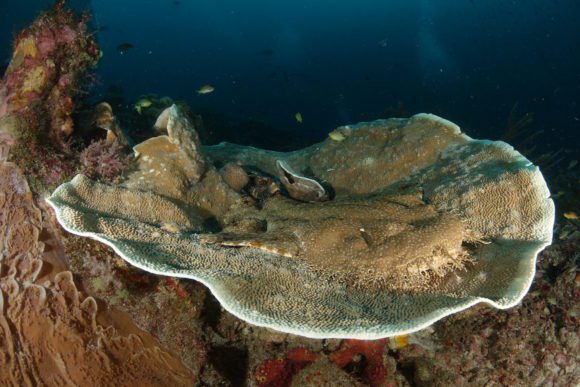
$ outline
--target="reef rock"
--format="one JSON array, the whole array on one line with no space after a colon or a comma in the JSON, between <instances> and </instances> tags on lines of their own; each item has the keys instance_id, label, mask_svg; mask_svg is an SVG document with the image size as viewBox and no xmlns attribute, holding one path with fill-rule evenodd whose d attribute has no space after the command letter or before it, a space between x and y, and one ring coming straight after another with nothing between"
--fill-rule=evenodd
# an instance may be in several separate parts
<instances>
[{"instance_id":1,"label":"reef rock","mask_svg":"<svg viewBox=\"0 0 580 387\"><path fill-rule=\"evenodd\" d=\"M420 330L443 317L482 302L505 309L519 303L531 286L537 253L551 242L554 208L540 170L506 143L470 139L455 125L434 115L420 114L408 119L389 119L339 128L344 138L340 141L330 139L299 151L282 153L229 144L201 148L194 129L174 105L166 120L179 122L180 129L138 145L135 172L118 186L107 186L80 175L58 188L48 200L65 230L104 242L131 264L153 273L194 279L206 284L227 311L254 324L309 337L374 339ZM223 165L231 162L276 177L281 163L296 176L307 176L332 188L334 199L322 202L306 202L278 193L257 201L247 191L236 192L225 182L212 163Z\"/></svg>"},{"instance_id":2,"label":"reef rock","mask_svg":"<svg viewBox=\"0 0 580 387\"><path fill-rule=\"evenodd\" d=\"M19 33L14 42L14 51L8 67L0 84L0 132L7 132L14 137L25 139L29 150L32 145L29 139L33 138L41 143L46 141L47 136L52 145L60 149L68 149L68 140L74 129L72 116L75 109L74 99L79 93L81 79L88 69L96 63L101 56L92 33L88 31L86 21L64 7L62 2L56 2L52 10L43 13L28 27ZM15 120L18 124L2 125L5 120Z\"/></svg>"}]
</instances>

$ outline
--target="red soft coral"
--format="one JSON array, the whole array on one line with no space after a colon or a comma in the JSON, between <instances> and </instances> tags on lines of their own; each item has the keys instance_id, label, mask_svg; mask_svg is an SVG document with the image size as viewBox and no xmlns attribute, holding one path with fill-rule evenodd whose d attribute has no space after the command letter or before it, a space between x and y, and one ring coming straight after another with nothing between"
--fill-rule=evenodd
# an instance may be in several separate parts
<instances>
[{"instance_id":1,"label":"red soft coral","mask_svg":"<svg viewBox=\"0 0 580 387\"><path fill-rule=\"evenodd\" d=\"M317 354L305 348L299 347L289 350L285 359L268 359L262 362L258 367L255 374L259 387L285 387L290 385L293 376L300 372L306 366L315 361L318 356Z\"/></svg>"},{"instance_id":2,"label":"red soft coral","mask_svg":"<svg viewBox=\"0 0 580 387\"><path fill-rule=\"evenodd\" d=\"M340 349L334 352L329 355L330 360L341 368L345 368L349 364L353 362L358 355L362 355L366 360L366 365L363 371L363 375L371 386L379 386L384 383L388 375L387 369L383 363L383 355L386 344L386 339L372 341L348 339L343 341Z\"/></svg>"}]
</instances>

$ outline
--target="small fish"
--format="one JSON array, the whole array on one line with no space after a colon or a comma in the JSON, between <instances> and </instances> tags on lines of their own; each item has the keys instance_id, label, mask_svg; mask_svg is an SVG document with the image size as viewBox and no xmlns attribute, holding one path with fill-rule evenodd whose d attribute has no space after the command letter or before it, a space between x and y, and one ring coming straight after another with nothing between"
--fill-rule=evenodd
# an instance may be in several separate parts
<instances>
[{"instance_id":1,"label":"small fish","mask_svg":"<svg viewBox=\"0 0 580 387\"><path fill-rule=\"evenodd\" d=\"M152 103L149 99L144 98L139 100L138 100L134 106L136 111L139 113L137 114L141 114L143 108L144 109L149 107L153 104Z\"/></svg>"},{"instance_id":2,"label":"small fish","mask_svg":"<svg viewBox=\"0 0 580 387\"><path fill-rule=\"evenodd\" d=\"M301 113L300 112L296 112L294 116L297 122L301 124L303 123L303 118Z\"/></svg>"},{"instance_id":3,"label":"small fish","mask_svg":"<svg viewBox=\"0 0 580 387\"><path fill-rule=\"evenodd\" d=\"M566 240L571 234L571 230L569 229L563 229L560 233L558 237L558 239L562 240Z\"/></svg>"},{"instance_id":4,"label":"small fish","mask_svg":"<svg viewBox=\"0 0 580 387\"><path fill-rule=\"evenodd\" d=\"M563 214L564 218L568 219L569 220L578 220L579 218L577 213L573 211L569 211L571 212L566 212Z\"/></svg>"},{"instance_id":5,"label":"small fish","mask_svg":"<svg viewBox=\"0 0 580 387\"><path fill-rule=\"evenodd\" d=\"M134 48L134 45L130 43L123 43L119 45L116 48L119 53L123 55L124 54L129 50Z\"/></svg>"},{"instance_id":6,"label":"small fish","mask_svg":"<svg viewBox=\"0 0 580 387\"><path fill-rule=\"evenodd\" d=\"M174 1L173 0L172 5L177 6L179 6L181 3L181 1Z\"/></svg>"},{"instance_id":7,"label":"small fish","mask_svg":"<svg viewBox=\"0 0 580 387\"><path fill-rule=\"evenodd\" d=\"M334 141L339 142L343 141L352 134L352 129L349 125L345 125L338 128L328 134L329 138Z\"/></svg>"},{"instance_id":8,"label":"small fish","mask_svg":"<svg viewBox=\"0 0 580 387\"><path fill-rule=\"evenodd\" d=\"M335 141L340 142L346 139L346 136L342 133L338 131L334 131L329 133L329 138Z\"/></svg>"},{"instance_id":9,"label":"small fish","mask_svg":"<svg viewBox=\"0 0 580 387\"><path fill-rule=\"evenodd\" d=\"M201 86L197 91L197 93L201 95L206 94L212 93L215 89L214 86L208 84Z\"/></svg>"}]
</instances>

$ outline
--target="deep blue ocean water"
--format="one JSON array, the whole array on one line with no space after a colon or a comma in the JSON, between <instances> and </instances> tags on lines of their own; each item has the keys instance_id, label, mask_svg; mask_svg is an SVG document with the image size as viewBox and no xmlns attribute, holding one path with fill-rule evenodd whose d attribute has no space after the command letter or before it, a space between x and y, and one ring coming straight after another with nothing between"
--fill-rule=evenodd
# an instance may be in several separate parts
<instances>
[{"instance_id":1,"label":"deep blue ocean water","mask_svg":"<svg viewBox=\"0 0 580 387\"><path fill-rule=\"evenodd\" d=\"M510 111L516 106L519 115L533 113L529 133L544 131L535 138L536 154L563 149L567 159L577 159L580 145L580 0L318 0L314 1L230 0L80 0L70 2L77 10L90 9L103 57L96 71L97 81L91 90L91 99L99 102L113 89L122 94L129 109L141 94L154 93L184 100L196 111L219 117L233 125L251 120L298 138L302 144L319 141L338 125L397 115L431 112L456 122L472 137L498 139L505 128ZM3 1L0 7L0 54L3 61L9 59L12 38L18 30L32 21L41 9L48 8L53 1L23 0L19 2ZM216 87L213 93L199 96L195 90L206 83ZM116 49L123 42L135 46L123 53ZM302 124L295 120L297 111L304 117Z\"/></svg>"}]
</instances>

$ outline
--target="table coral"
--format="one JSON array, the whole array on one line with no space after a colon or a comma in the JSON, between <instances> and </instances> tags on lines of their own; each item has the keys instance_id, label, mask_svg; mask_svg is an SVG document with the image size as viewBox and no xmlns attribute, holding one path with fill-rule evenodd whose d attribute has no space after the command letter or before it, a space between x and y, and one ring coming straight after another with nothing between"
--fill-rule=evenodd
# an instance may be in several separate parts
<instances>
[{"instance_id":1,"label":"table coral","mask_svg":"<svg viewBox=\"0 0 580 387\"><path fill-rule=\"evenodd\" d=\"M522 303L507 311L499 311L483 307L474 308L435 325L434 334L441 339L442 347L435 349L411 343L396 354L400 369L404 371L413 385L424 386L477 385L577 386L580 382L580 327L578 315L579 310L580 288L577 278L580 239L576 239L548 247L540 256L532 289Z\"/></svg>"},{"instance_id":2,"label":"table coral","mask_svg":"<svg viewBox=\"0 0 580 387\"><path fill-rule=\"evenodd\" d=\"M541 173L531 163L505 143L474 140L461 133L457 126L433 115L421 114L408 119L381 120L349 127L343 141L328 140L299 151L283 153L225 144L202 148L194 129L174 105L168 115L168 135L153 138L136 147L136 163L122 184L111 186L93 182L81 175L58 188L48 200L55 209L59 221L68 231L104 242L133 265L154 273L195 279L207 285L227 311L255 324L310 337L380 338L418 330L443 317L483 301L502 309L516 305L530 288L537 253L551 242L554 208ZM235 192L223 180L211 162L235 162L275 176L277 160L332 187L337 196L329 202L302 203L277 193L259 204L243 192Z\"/></svg>"}]
</instances>

